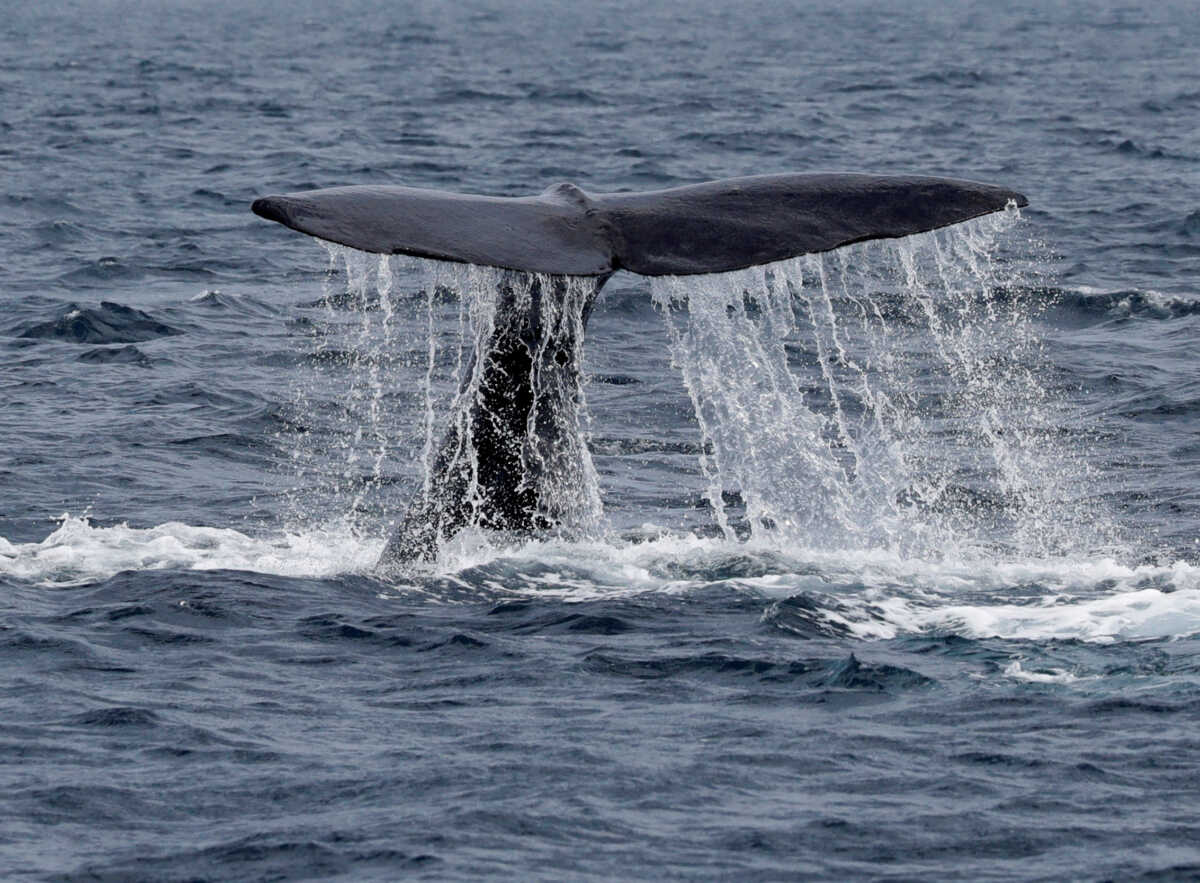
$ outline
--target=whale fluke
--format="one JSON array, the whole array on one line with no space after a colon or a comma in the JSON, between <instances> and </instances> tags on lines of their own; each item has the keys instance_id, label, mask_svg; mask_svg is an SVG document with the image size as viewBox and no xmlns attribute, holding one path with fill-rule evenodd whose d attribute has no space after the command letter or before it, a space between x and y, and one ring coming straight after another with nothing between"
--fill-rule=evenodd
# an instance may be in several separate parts
<instances>
[{"instance_id":1,"label":"whale fluke","mask_svg":"<svg viewBox=\"0 0 1200 883\"><path fill-rule=\"evenodd\" d=\"M586 450L579 432L580 368L583 332L595 296L612 272L623 269L650 276L720 273L830 250L864 240L904 237L958 223L1028 201L1015 191L972 182L938 178L834 174L787 174L737 178L643 193L589 194L569 183L552 186L538 196L513 198L466 195L395 186L353 186L264 197L252 203L254 213L305 233L367 252L409 255L499 268L494 318L471 359L444 438L426 479L379 562L385 567L436 556L441 544L466 526L518 532L553 529L570 520L564 502L581 483Z\"/></svg>"},{"instance_id":2,"label":"whale fluke","mask_svg":"<svg viewBox=\"0 0 1200 883\"><path fill-rule=\"evenodd\" d=\"M571 197L574 187L553 188L536 197L511 198L468 195L396 186L350 186L264 197L251 204L254 213L315 237L365 251L384 254L401 254L530 272L585 276L605 275L613 271L610 246L595 219Z\"/></svg>"},{"instance_id":3,"label":"whale fluke","mask_svg":"<svg viewBox=\"0 0 1200 883\"><path fill-rule=\"evenodd\" d=\"M619 268L647 276L687 275L733 271L802 255L827 251L864 240L901 237L945 227L1005 208L1010 201L1021 207L1028 204L1024 196L1013 191L971 182L928 177L900 177L853 174L790 174L738 178L639 194L613 194L595 198L613 235L614 254Z\"/></svg>"},{"instance_id":4,"label":"whale fluke","mask_svg":"<svg viewBox=\"0 0 1200 883\"><path fill-rule=\"evenodd\" d=\"M590 194L571 184L556 184L537 196L516 198L468 195L396 186L359 186L324 189L260 198L251 205L254 213L316 237L369 252L410 255L550 275L605 276L620 269L651 276L725 272L836 248L864 240L900 237L944 227L1005 208L1006 204L1028 205L1024 195L1003 188L953 179L852 174L782 174L737 178L642 193Z\"/></svg>"}]
</instances>

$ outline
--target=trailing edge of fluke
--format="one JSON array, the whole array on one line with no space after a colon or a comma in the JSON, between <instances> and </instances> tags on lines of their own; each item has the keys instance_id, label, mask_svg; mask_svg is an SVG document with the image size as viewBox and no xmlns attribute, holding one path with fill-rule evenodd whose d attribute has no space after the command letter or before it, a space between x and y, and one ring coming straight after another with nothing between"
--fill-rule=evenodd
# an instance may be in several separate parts
<instances>
[{"instance_id":1,"label":"trailing edge of fluke","mask_svg":"<svg viewBox=\"0 0 1200 883\"><path fill-rule=\"evenodd\" d=\"M554 275L606 276L620 269L651 276L727 272L874 239L895 238L941 228L1029 201L1018 192L974 182L930 177L851 174L781 174L736 178L641 193L590 194L571 184L556 184L537 196L512 198L461 194L397 186L351 186L263 197L251 205L256 214L318 238L369 252L399 254Z\"/></svg>"}]
</instances>

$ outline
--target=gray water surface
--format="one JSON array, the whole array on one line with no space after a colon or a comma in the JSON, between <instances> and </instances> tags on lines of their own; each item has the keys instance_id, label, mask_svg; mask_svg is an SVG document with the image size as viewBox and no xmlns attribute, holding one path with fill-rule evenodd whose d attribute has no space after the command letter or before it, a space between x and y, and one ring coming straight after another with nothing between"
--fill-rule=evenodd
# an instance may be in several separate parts
<instances>
[{"instance_id":1,"label":"gray water surface","mask_svg":"<svg viewBox=\"0 0 1200 883\"><path fill-rule=\"evenodd\" d=\"M1200 873L1197 741L1200 601L1196 346L1200 268L1200 20L1192 3L752 3L169 4L97 2L6 9L0 36L0 665L0 870L7 879L113 880L428 879L1190 879ZM462 296L422 262L348 258L249 214L249 201L265 193L369 182L524 196L563 179L601 193L781 170L936 174L998 183L1026 193L1032 205L991 232L977 267L961 248L977 227L796 264L794 300L730 293L743 279L698 283L687 310L665 314L673 291L623 273L609 283L588 327L586 432L607 522L590 538L462 537L434 568L386 580L372 566L421 473L430 317L445 359L455 352ZM794 305L775 369L797 387L779 400L818 421L803 450L827 459L800 469L788 424L746 417L713 467L714 436L697 418L688 369L767 342L759 316ZM670 329L707 315L711 346L690 346ZM759 374L728 371L716 390L750 393Z\"/></svg>"}]
</instances>

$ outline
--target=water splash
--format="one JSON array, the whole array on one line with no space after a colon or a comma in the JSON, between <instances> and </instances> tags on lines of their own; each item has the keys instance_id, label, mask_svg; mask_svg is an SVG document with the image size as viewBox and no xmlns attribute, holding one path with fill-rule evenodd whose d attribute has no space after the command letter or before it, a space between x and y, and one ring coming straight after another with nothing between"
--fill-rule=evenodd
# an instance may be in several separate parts
<instances>
[{"instance_id":1,"label":"water splash","mask_svg":"<svg viewBox=\"0 0 1200 883\"><path fill-rule=\"evenodd\" d=\"M265 536L254 536L235 529L170 522L147 528L131 527L124 523L110 526L93 525L86 516L63 514L56 529L40 542L13 543L0 536L0 575L56 587L86 585L104 580L124 571L173 570L238 570L305 578L330 578L349 573L367 572L378 558L382 542L361 539L344 523L335 523L301 532L282 531Z\"/></svg>"},{"instance_id":2,"label":"water splash","mask_svg":"<svg viewBox=\"0 0 1200 883\"><path fill-rule=\"evenodd\" d=\"M1016 210L903 240L873 242L720 276L666 277L653 280L652 296L668 321L673 357L691 396L707 450L701 462L717 521L728 538L748 534L786 546L833 549L876 548L918 557L1014 555L1043 557L1108 547L1114 542L1110 521L1095 510L1087 431L1048 390L1047 366L1028 302L1015 293L1020 267L996 259L996 237L1014 223ZM728 490L739 493L745 512L735 513L725 502Z\"/></svg>"},{"instance_id":3,"label":"water splash","mask_svg":"<svg viewBox=\"0 0 1200 883\"><path fill-rule=\"evenodd\" d=\"M542 521L568 536L593 536L602 529L603 518L598 481L587 445L588 413L577 371L561 370L565 347L568 365L581 366L585 319L596 289L592 280L514 273L493 268L376 256L323 242L331 258L323 296L311 321L311 352L293 394L295 425L288 429L295 485L291 493L290 521L296 527L341 518L367 536L389 530L401 519L410 499L436 499L441 489L434 483L451 475L465 484L453 494L477 515L468 522L486 524L476 433L481 426L472 409L493 372L490 367L498 340L528 339L524 326L535 316L529 348L533 401L522 437L514 440ZM498 421L489 430L506 430Z\"/></svg>"},{"instance_id":4,"label":"water splash","mask_svg":"<svg viewBox=\"0 0 1200 883\"><path fill-rule=\"evenodd\" d=\"M705 443L701 463L716 520L727 539L752 537L787 549L878 549L923 558L1045 557L1115 552L1116 530L1096 501L1100 495L1089 465L1090 430L1055 394L1033 318L1038 310L1022 264L1001 256L995 244L1017 217L1014 210L930 233L860 245L728 274L654 279L651 296L666 318L673 357L691 397ZM566 536L597 537L604 525L598 480L587 448L588 414L578 377L554 370L553 355L566 342L576 365L582 364L583 328L593 289L586 283L473 266L378 257L329 244L330 270L315 322L310 367L295 396L293 524L324 523L335 515L371 537L394 527L412 496L438 497L433 477L450 463L471 484L479 469L471 414L500 325L536 310L540 318L532 350L535 403L519 449L547 516ZM513 302L497 308L499 293Z\"/></svg>"},{"instance_id":5,"label":"water splash","mask_svg":"<svg viewBox=\"0 0 1200 883\"><path fill-rule=\"evenodd\" d=\"M290 454L285 468L293 477L286 494L286 523L298 531L314 524L342 521L353 531L376 535L393 508L394 483L411 481L410 454L419 448L417 430L408 414L422 397L420 383L425 347L425 332L414 325L411 315L419 301L402 287L414 275L411 266L396 267L389 256L376 256L322 242L330 256L321 299L306 309L299 323L306 345L300 370L295 373L285 425L276 441Z\"/></svg>"}]
</instances>

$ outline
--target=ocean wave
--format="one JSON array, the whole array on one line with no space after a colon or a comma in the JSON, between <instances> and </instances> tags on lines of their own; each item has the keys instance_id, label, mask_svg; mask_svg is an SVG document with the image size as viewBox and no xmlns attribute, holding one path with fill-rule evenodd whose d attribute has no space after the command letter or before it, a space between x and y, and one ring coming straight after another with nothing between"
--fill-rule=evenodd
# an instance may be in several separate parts
<instances>
[{"instance_id":1,"label":"ocean wave","mask_svg":"<svg viewBox=\"0 0 1200 883\"><path fill-rule=\"evenodd\" d=\"M26 327L18 333L23 338L58 340L77 343L101 344L138 343L166 336L182 334L181 330L160 321L146 312L117 303L104 301L97 307L82 307L73 303L62 309L55 318Z\"/></svg>"},{"instance_id":2,"label":"ocean wave","mask_svg":"<svg viewBox=\"0 0 1200 883\"><path fill-rule=\"evenodd\" d=\"M87 351L79 355L77 361L95 364L122 364L135 365L141 367L150 367L151 359L134 345L120 346L99 347Z\"/></svg>"},{"instance_id":3,"label":"ocean wave","mask_svg":"<svg viewBox=\"0 0 1200 883\"><path fill-rule=\"evenodd\" d=\"M89 285L97 282L110 283L117 281L127 281L141 279L144 275L144 269L115 256L105 256L83 266L61 273L58 277L59 281L72 284Z\"/></svg>"},{"instance_id":4,"label":"ocean wave","mask_svg":"<svg viewBox=\"0 0 1200 883\"><path fill-rule=\"evenodd\" d=\"M1176 319L1200 314L1200 298L1177 296L1151 290L1129 289L1108 290L1081 286L1077 288L1054 290L1050 292L1059 306L1075 310L1088 315L1098 315L1110 319L1144 318L1153 319Z\"/></svg>"}]
</instances>

